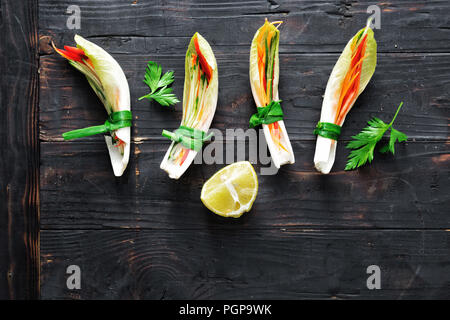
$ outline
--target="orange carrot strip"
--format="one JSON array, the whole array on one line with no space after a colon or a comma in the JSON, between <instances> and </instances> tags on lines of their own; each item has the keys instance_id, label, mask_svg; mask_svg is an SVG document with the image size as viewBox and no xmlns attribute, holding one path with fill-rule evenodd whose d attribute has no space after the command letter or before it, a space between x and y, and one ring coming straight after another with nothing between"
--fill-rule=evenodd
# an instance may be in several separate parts
<instances>
[{"instance_id":1,"label":"orange carrot strip","mask_svg":"<svg viewBox=\"0 0 450 320\"><path fill-rule=\"evenodd\" d=\"M288 152L281 142L281 135L280 128L278 122L274 122L274 123L267 125L269 126L269 130L272 137L272 139L276 145L280 148L281 148L287 152Z\"/></svg>"},{"instance_id":2,"label":"orange carrot strip","mask_svg":"<svg viewBox=\"0 0 450 320\"><path fill-rule=\"evenodd\" d=\"M95 70L95 68L92 62L89 58L85 56L82 61L84 64L88 64L91 68Z\"/></svg>"},{"instance_id":3,"label":"orange carrot strip","mask_svg":"<svg viewBox=\"0 0 450 320\"><path fill-rule=\"evenodd\" d=\"M362 62L366 56L364 56L366 47L367 39L367 34L366 34L357 49L355 53L353 53L351 58L350 69L347 73L344 79L339 101L337 105L337 110L335 116L335 122L341 118L343 100L347 102L347 98L352 92L356 83L356 88L359 88L359 83L361 71ZM352 97L356 98L356 96L352 94Z\"/></svg>"},{"instance_id":4,"label":"orange carrot strip","mask_svg":"<svg viewBox=\"0 0 450 320\"><path fill-rule=\"evenodd\" d=\"M342 103L345 98L347 93L349 93L349 90L354 83L360 73L356 73L358 74L353 75L352 79L346 84L344 86L342 89L341 95L339 100L338 107L337 112L336 110L335 120L335 122L340 115L342 108Z\"/></svg>"},{"instance_id":5,"label":"orange carrot strip","mask_svg":"<svg viewBox=\"0 0 450 320\"><path fill-rule=\"evenodd\" d=\"M342 122L345 116L348 114L350 107L356 98L356 90L354 90L346 100L343 107L342 111L339 116L335 122L336 124L341 125L342 125Z\"/></svg>"}]
</instances>

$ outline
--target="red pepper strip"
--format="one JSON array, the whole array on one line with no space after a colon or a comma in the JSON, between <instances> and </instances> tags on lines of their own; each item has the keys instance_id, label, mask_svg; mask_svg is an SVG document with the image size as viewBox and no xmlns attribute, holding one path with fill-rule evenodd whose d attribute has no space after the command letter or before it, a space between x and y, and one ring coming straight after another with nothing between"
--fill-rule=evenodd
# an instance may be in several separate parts
<instances>
[{"instance_id":1,"label":"red pepper strip","mask_svg":"<svg viewBox=\"0 0 450 320\"><path fill-rule=\"evenodd\" d=\"M199 44L198 41L198 37L195 37L194 41L195 47L196 50L198 55L201 68L205 74L209 83L212 76L212 69L206 60L206 59L200 50Z\"/></svg>"},{"instance_id":2,"label":"red pepper strip","mask_svg":"<svg viewBox=\"0 0 450 320\"><path fill-rule=\"evenodd\" d=\"M367 37L368 35L366 34L362 40L360 45L358 46L357 51L353 54L352 58L353 58L358 57L366 43ZM352 59L352 63L354 63L354 60Z\"/></svg>"},{"instance_id":3,"label":"red pepper strip","mask_svg":"<svg viewBox=\"0 0 450 320\"><path fill-rule=\"evenodd\" d=\"M82 62L82 60L80 56L68 51L59 49L55 47L54 46L55 51L59 53L60 55L69 60L77 61L78 62Z\"/></svg>"},{"instance_id":4,"label":"red pepper strip","mask_svg":"<svg viewBox=\"0 0 450 320\"><path fill-rule=\"evenodd\" d=\"M280 131L279 125L278 122L274 122L273 125L273 126L277 140L278 140L278 143L280 143L281 136Z\"/></svg>"},{"instance_id":5,"label":"red pepper strip","mask_svg":"<svg viewBox=\"0 0 450 320\"><path fill-rule=\"evenodd\" d=\"M274 129L278 130L279 129L279 125L278 122L273 122Z\"/></svg>"},{"instance_id":6,"label":"red pepper strip","mask_svg":"<svg viewBox=\"0 0 450 320\"><path fill-rule=\"evenodd\" d=\"M118 141L116 145L114 146L118 148L125 145L125 142L122 140L118 138L117 137L117 141Z\"/></svg>"},{"instance_id":7,"label":"red pepper strip","mask_svg":"<svg viewBox=\"0 0 450 320\"><path fill-rule=\"evenodd\" d=\"M72 53L79 56L85 56L85 54L83 50L75 47L68 46L64 46L64 49L68 52Z\"/></svg>"},{"instance_id":8,"label":"red pepper strip","mask_svg":"<svg viewBox=\"0 0 450 320\"><path fill-rule=\"evenodd\" d=\"M52 43L52 45L56 52L58 53L66 59L86 64L86 63L94 69L94 66L91 60L87 57L82 49L77 48L68 46L64 46L65 50L59 49Z\"/></svg>"},{"instance_id":9,"label":"red pepper strip","mask_svg":"<svg viewBox=\"0 0 450 320\"><path fill-rule=\"evenodd\" d=\"M88 63L94 70L94 66L90 59L86 56L83 50L75 47L65 46L64 45L65 50L70 53L71 53L80 57L81 61L81 62Z\"/></svg>"}]
</instances>

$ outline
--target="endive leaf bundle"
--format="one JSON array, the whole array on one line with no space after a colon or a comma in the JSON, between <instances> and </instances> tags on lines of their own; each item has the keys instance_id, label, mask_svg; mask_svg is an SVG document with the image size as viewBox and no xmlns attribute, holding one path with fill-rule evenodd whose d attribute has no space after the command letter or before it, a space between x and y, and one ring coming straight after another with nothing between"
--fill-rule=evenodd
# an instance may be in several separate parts
<instances>
[{"instance_id":1,"label":"endive leaf bundle","mask_svg":"<svg viewBox=\"0 0 450 320\"><path fill-rule=\"evenodd\" d=\"M277 27L283 22L270 22L266 20L264 25L257 30L252 42L250 54L250 80L252 93L259 112L253 116L250 122L250 126L261 123L264 131L265 136L274 165L278 168L284 164L295 162L294 154L292 148L283 120L278 120L283 117L281 109L278 90L279 76L279 42L280 32ZM277 117L273 117L274 107L276 107L276 113ZM258 108L268 109L263 111Z\"/></svg>"},{"instance_id":2,"label":"endive leaf bundle","mask_svg":"<svg viewBox=\"0 0 450 320\"><path fill-rule=\"evenodd\" d=\"M206 132L208 131L214 116L216 108L218 96L218 72L216 60L213 52L209 44L199 33L195 33L191 40L186 53L185 64L185 77L183 99L183 114L180 126L181 130L177 130L172 135L169 131L164 131L164 136L174 140L165 155L160 167L168 173L170 178L177 179L186 171L196 156L198 148L196 147L192 149L188 148L188 139L197 139L192 144L196 146L204 141ZM192 129L192 134L186 134L185 137L180 137L180 134L190 133L186 128Z\"/></svg>"},{"instance_id":3,"label":"endive leaf bundle","mask_svg":"<svg viewBox=\"0 0 450 320\"><path fill-rule=\"evenodd\" d=\"M112 126L122 123L117 130L112 130L109 135L104 136L108 149L114 173L117 176L121 176L125 170L129 161L130 145L130 134L131 118L130 95L128 83L123 70L114 58L102 48L78 35L75 35L75 40L77 47L73 47L65 46L63 51L54 47L57 52L68 60L70 64L85 75L90 85L103 104L112 122ZM99 128L98 133L103 132L103 126L96 126ZM76 130L80 132L84 131L85 136L89 130ZM113 120L117 117L121 118L116 121ZM126 127L122 127L124 122ZM86 128L93 129L96 127Z\"/></svg>"},{"instance_id":4,"label":"endive leaf bundle","mask_svg":"<svg viewBox=\"0 0 450 320\"><path fill-rule=\"evenodd\" d=\"M327 84L323 102L320 120L314 133L318 134L314 159L314 163L317 170L325 174L329 173L334 163L336 150L337 141L335 136L328 135L325 130L318 130L328 123L330 128L341 127L359 95L363 92L370 80L375 70L377 59L377 46L372 29L369 26L371 21L369 19L367 26L359 31L347 44L334 67Z\"/></svg>"}]
</instances>

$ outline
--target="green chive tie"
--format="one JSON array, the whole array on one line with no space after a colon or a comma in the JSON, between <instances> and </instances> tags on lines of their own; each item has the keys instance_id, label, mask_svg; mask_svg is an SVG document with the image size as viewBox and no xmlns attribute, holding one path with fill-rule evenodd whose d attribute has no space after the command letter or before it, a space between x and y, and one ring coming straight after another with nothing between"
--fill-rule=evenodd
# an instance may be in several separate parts
<instances>
[{"instance_id":1,"label":"green chive tie","mask_svg":"<svg viewBox=\"0 0 450 320\"><path fill-rule=\"evenodd\" d=\"M132 113L127 110L123 110L125 111L112 112L107 119L103 125L93 126L85 128L75 130L63 133L62 135L65 140L75 139L93 135L106 133L126 127L131 127L132 123Z\"/></svg>"},{"instance_id":2,"label":"green chive tie","mask_svg":"<svg viewBox=\"0 0 450 320\"><path fill-rule=\"evenodd\" d=\"M175 142L180 143L185 147L192 150L199 152L206 141L210 140L213 135L213 132L208 135L203 131L198 129L190 128L185 126L181 126L173 132L165 130L162 131L162 136L170 139Z\"/></svg>"},{"instance_id":3,"label":"green chive tie","mask_svg":"<svg viewBox=\"0 0 450 320\"><path fill-rule=\"evenodd\" d=\"M340 135L341 131L341 126L337 125L333 123L323 122L319 122L313 132L314 134L327 138L334 140L337 140Z\"/></svg>"}]
</instances>

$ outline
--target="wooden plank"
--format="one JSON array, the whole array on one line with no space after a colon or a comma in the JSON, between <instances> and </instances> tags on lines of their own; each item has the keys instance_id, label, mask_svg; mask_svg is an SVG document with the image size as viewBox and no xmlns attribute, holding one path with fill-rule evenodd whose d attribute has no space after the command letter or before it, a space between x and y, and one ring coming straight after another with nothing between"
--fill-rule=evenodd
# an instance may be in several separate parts
<instances>
[{"instance_id":1,"label":"wooden plank","mask_svg":"<svg viewBox=\"0 0 450 320\"><path fill-rule=\"evenodd\" d=\"M144 230L42 231L41 236L41 269L42 297L46 299L260 299L297 299L301 298L352 299L417 299L450 299L450 231L349 230L333 231L292 229L284 230L249 230L243 226L228 230ZM81 290L68 290L66 286L66 268L70 265L78 265L81 270ZM368 290L366 268L371 265L378 265L381 270L381 290Z\"/></svg>"},{"instance_id":2,"label":"wooden plank","mask_svg":"<svg viewBox=\"0 0 450 320\"><path fill-rule=\"evenodd\" d=\"M348 139L362 129L371 117L377 116L389 122L401 100L405 105L395 124L396 129L406 132L411 139L448 139L448 118L450 103L450 54L431 55L411 54L379 54L377 69L368 87L358 100L346 121L341 138ZM62 141L61 134L66 131L96 124L103 123L106 114L103 107L82 75L61 58L53 55L42 57L40 71L40 138L45 141ZM325 87L338 55L334 54L317 55L287 54L281 57L280 95L285 113L285 121L291 140L314 140L313 130L319 118ZM144 75L146 63L149 59L157 61L163 65L166 70L175 70L175 78L174 89L178 97L182 97L184 77L184 56L123 55L115 55L125 72L131 89L132 105L134 117L133 138L139 141L156 137L160 137L162 129L173 129L178 127L182 113L182 105L178 104L175 108L165 108L145 100L138 102L138 98L148 92L148 88L142 81ZM229 55L218 57L219 76L219 101L212 127L223 130L227 128L248 128L248 121L251 115L256 109L251 93L248 76L248 55ZM101 137L95 136L83 140L100 141ZM185 39L186 45L189 39Z\"/></svg>"},{"instance_id":3,"label":"wooden plank","mask_svg":"<svg viewBox=\"0 0 450 320\"><path fill-rule=\"evenodd\" d=\"M278 1L199 1L186 0L124 1L39 0L40 98L41 184L41 297L45 299L144 298L152 299L333 298L450 298L450 250L449 137L448 133L450 57L448 1ZM222 164L192 166L179 181L170 180L158 167L169 143L160 136L161 130L178 128L181 117L181 105L168 109L137 99L148 91L142 82L146 61L154 60L175 71L175 92L181 98L184 76L184 54L190 37L197 30L209 40L217 57L220 76L219 101L213 127L219 129L248 128L248 119L255 110L248 79L248 50L254 33L266 16L271 20L283 20L280 48L281 68L280 91L288 129L296 155L296 164L283 167L276 176L260 175L261 163L254 165L259 174L260 192L251 212L236 220L220 218L209 212L199 200L202 185ZM113 176L105 145L100 136L62 143L61 132L104 122L105 111L82 75L54 54L49 41L54 40L59 45L72 44L75 31L99 44L114 55L125 70L131 90L134 119L132 152L129 168L121 179ZM366 22L368 5L378 5L382 10L381 30L375 30L380 55L374 78L349 115L341 137L333 173L327 176L318 174L313 168L314 138L312 130L319 117L323 93L331 70L346 42ZM377 154L373 165L352 172L343 172L347 153L343 143L360 130L373 115L389 121L401 100L406 103L396 122L396 128L408 134L412 140L397 147L395 157ZM382 290L366 290L366 267L373 264L380 265L382 272ZM82 272L82 290L66 289L66 267L72 264L80 265ZM67 30L68 5L79 5L81 9L81 30ZM0 166L8 177L25 174L7 170L2 161L17 163L16 152L0 157ZM22 198L14 198L13 205L32 206L38 200L27 192ZM15 114L22 122L36 107L18 108ZM9 261L11 253L0 249L0 272ZM35 235L30 233L28 250L37 255ZM25 260L20 274L37 275ZM38 152L26 155L34 170ZM22 246L23 233L15 235L14 246ZM5 199L3 180L0 174L0 199ZM13 139L26 138L15 130ZM35 221L24 211L32 226ZM0 226L9 225L8 221L0 220ZM12 73L25 65L18 63ZM36 130L34 118L30 130ZM31 176L31 184L40 177ZM0 16L0 26L7 21Z\"/></svg>"},{"instance_id":4,"label":"wooden plank","mask_svg":"<svg viewBox=\"0 0 450 320\"><path fill-rule=\"evenodd\" d=\"M39 294L39 230L38 226L39 208L39 148L37 116L38 101L37 22L37 1L2 1L0 5L0 68L2 75L0 79L0 139L3 151L0 155L0 299L24 299L37 298Z\"/></svg>"},{"instance_id":5,"label":"wooden plank","mask_svg":"<svg viewBox=\"0 0 450 320\"><path fill-rule=\"evenodd\" d=\"M366 11L370 5L377 5L381 11L381 28L376 35L381 52L449 52L450 47L449 36L450 25L446 15L450 9L450 4L447 0L429 1L400 1L390 2L368 1L297 1L293 0L275 1L250 1L232 0L211 2L183 1L173 1L169 0L125 2L118 0L88 2L81 0L67 0L63 1L41 0L39 4L40 27L41 35L53 35L59 43L73 40L73 32L66 29L67 9L70 5L78 5L81 10L81 28L78 32L85 36L106 38L105 42L116 48L117 38L124 42L138 37L140 45L133 49L145 53L153 53L161 49L175 52L179 50L184 51L184 46L180 46L180 38L190 37L199 30L215 47L221 47L224 52L247 53L249 45L255 31L263 22L265 18L284 21L281 37L282 51L297 52L340 52L345 44L358 30L364 26L369 15ZM165 41L160 45L161 37L169 38L170 42Z\"/></svg>"},{"instance_id":6,"label":"wooden plank","mask_svg":"<svg viewBox=\"0 0 450 320\"><path fill-rule=\"evenodd\" d=\"M348 152L342 143L338 145L337 158L332 174L327 176L318 174L313 167L314 141L297 141L293 143L297 164L284 166L277 175L261 175L261 164L256 165L260 187L258 196L252 211L238 220L220 218L208 211L200 201L200 191L204 182L224 165L192 165L187 172L179 181L172 180L158 167L169 145L169 141L148 141L132 145L131 163L124 176L118 179L113 176L105 144L87 142L65 143L41 143L41 227L45 229L92 229L113 228L198 229L235 228L240 225L248 229L294 227L347 228L415 228L419 229L438 228L450 228L450 218L448 211L450 196L448 192L450 152L448 144L429 142L397 145L395 157L376 154L373 164L357 171L343 172Z\"/></svg>"}]
</instances>

